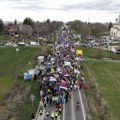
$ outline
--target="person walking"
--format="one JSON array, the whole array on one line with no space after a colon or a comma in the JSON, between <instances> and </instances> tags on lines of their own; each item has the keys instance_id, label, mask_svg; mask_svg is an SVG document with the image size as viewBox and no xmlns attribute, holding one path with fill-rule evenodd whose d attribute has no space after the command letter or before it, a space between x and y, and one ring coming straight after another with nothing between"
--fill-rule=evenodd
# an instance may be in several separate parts
<instances>
[{"instance_id":1,"label":"person walking","mask_svg":"<svg viewBox=\"0 0 120 120\"><path fill-rule=\"evenodd\" d=\"M44 100L44 107L46 111L47 104L46 100L45 102Z\"/></svg>"},{"instance_id":2,"label":"person walking","mask_svg":"<svg viewBox=\"0 0 120 120\"><path fill-rule=\"evenodd\" d=\"M50 117L49 116L49 111L46 110L46 118Z\"/></svg>"},{"instance_id":3,"label":"person walking","mask_svg":"<svg viewBox=\"0 0 120 120\"><path fill-rule=\"evenodd\" d=\"M39 114L42 115L43 111L43 109L40 109Z\"/></svg>"},{"instance_id":4,"label":"person walking","mask_svg":"<svg viewBox=\"0 0 120 120\"><path fill-rule=\"evenodd\" d=\"M52 105L52 96L50 94L49 98L50 106Z\"/></svg>"},{"instance_id":5,"label":"person walking","mask_svg":"<svg viewBox=\"0 0 120 120\"><path fill-rule=\"evenodd\" d=\"M60 115L58 115L57 120L60 120Z\"/></svg>"},{"instance_id":6,"label":"person walking","mask_svg":"<svg viewBox=\"0 0 120 120\"><path fill-rule=\"evenodd\" d=\"M35 113L32 113L31 115L31 119L34 120L35 118Z\"/></svg>"},{"instance_id":7,"label":"person walking","mask_svg":"<svg viewBox=\"0 0 120 120\"><path fill-rule=\"evenodd\" d=\"M51 119L54 120L54 115L55 117L53 110L51 113Z\"/></svg>"},{"instance_id":8,"label":"person walking","mask_svg":"<svg viewBox=\"0 0 120 120\"><path fill-rule=\"evenodd\" d=\"M58 110L56 110L55 115L56 120L58 116Z\"/></svg>"}]
</instances>

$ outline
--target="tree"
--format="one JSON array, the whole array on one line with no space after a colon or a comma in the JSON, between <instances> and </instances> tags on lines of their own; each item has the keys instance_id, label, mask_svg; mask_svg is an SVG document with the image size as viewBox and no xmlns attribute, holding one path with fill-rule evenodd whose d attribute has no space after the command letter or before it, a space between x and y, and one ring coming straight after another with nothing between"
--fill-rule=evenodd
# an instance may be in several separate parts
<instances>
[{"instance_id":1,"label":"tree","mask_svg":"<svg viewBox=\"0 0 120 120\"><path fill-rule=\"evenodd\" d=\"M14 21L14 25L17 25L17 20L15 19Z\"/></svg>"},{"instance_id":2,"label":"tree","mask_svg":"<svg viewBox=\"0 0 120 120\"><path fill-rule=\"evenodd\" d=\"M23 40L23 38L26 42L30 42L27 40L29 40L32 34L32 27L28 25L22 25L22 23L19 27L19 34L21 39Z\"/></svg>"},{"instance_id":3,"label":"tree","mask_svg":"<svg viewBox=\"0 0 120 120\"><path fill-rule=\"evenodd\" d=\"M109 31L111 28L112 26L113 28L113 25L111 21L108 26Z\"/></svg>"},{"instance_id":4,"label":"tree","mask_svg":"<svg viewBox=\"0 0 120 120\"><path fill-rule=\"evenodd\" d=\"M24 24L32 26L34 25L34 21L30 18L28 17L24 19L23 24Z\"/></svg>"},{"instance_id":5,"label":"tree","mask_svg":"<svg viewBox=\"0 0 120 120\"><path fill-rule=\"evenodd\" d=\"M50 20L48 18L46 22L50 24Z\"/></svg>"},{"instance_id":6,"label":"tree","mask_svg":"<svg viewBox=\"0 0 120 120\"><path fill-rule=\"evenodd\" d=\"M90 24L84 23L81 27L81 35L82 39L86 39L87 37L91 36L92 32L92 30L90 26Z\"/></svg>"},{"instance_id":7,"label":"tree","mask_svg":"<svg viewBox=\"0 0 120 120\"><path fill-rule=\"evenodd\" d=\"M92 25L91 23L92 32L93 36L98 37L102 36L103 35L107 32L108 32L108 28L105 24L97 23L93 23Z\"/></svg>"},{"instance_id":8,"label":"tree","mask_svg":"<svg viewBox=\"0 0 120 120\"><path fill-rule=\"evenodd\" d=\"M88 25L86 22L84 23L78 20L74 20L76 21L70 22L68 23L70 27L71 30L76 32L77 33L81 34L81 38L84 40L85 39L92 34L92 31L89 23Z\"/></svg>"},{"instance_id":9,"label":"tree","mask_svg":"<svg viewBox=\"0 0 120 120\"><path fill-rule=\"evenodd\" d=\"M0 20L0 35L4 30L4 24L1 18Z\"/></svg>"}]
</instances>

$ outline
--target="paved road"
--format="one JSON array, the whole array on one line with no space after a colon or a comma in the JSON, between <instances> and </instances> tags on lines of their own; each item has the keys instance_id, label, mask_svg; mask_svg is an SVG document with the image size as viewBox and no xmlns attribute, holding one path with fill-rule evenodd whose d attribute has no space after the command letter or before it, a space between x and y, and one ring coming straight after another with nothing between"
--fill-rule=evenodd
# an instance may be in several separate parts
<instances>
[{"instance_id":1,"label":"paved road","mask_svg":"<svg viewBox=\"0 0 120 120\"><path fill-rule=\"evenodd\" d=\"M61 116L60 120L86 120L85 118L85 114L83 102L81 94L81 91L78 89L75 90L74 88L72 91L72 97L68 99L68 102L65 102L63 106L63 112ZM67 62L69 62L71 58L70 59L70 55L74 56L73 55L71 51L71 53L68 57L68 55L63 53L68 51L67 50L70 52L68 48L65 45L67 41L68 43L71 42L66 40L68 39L65 34L65 36L60 35L62 36L60 38L58 44L61 44L62 46L62 50L63 50L61 53L61 48L59 48L59 50L62 57L62 54L66 56L67 56L66 58L63 57L62 60L64 60L64 62L66 62L68 58L69 61ZM51 112L51 111L55 111L55 105L50 106L48 103L47 108L47 110ZM37 119L35 120L45 120L45 115L44 112L42 116L38 115ZM76 107L77 100L80 104L80 108L77 112ZM62 71L63 69L60 70L64 73L65 72L67 71L65 70L66 71ZM47 120L51 120L50 116ZM57 53L58 57L59 59L59 56ZM68 64L67 66L69 66ZM63 64L64 66L64 63Z\"/></svg>"},{"instance_id":2,"label":"paved road","mask_svg":"<svg viewBox=\"0 0 120 120\"><path fill-rule=\"evenodd\" d=\"M83 110L82 107L80 99L80 93L78 92L81 92L77 89L78 90L73 90L72 92L72 96L70 100L66 103L65 104L65 114L63 114L65 119L62 120L85 120L83 115L84 111L83 112L84 108ZM76 104L77 100L80 104L80 108L77 112L76 108Z\"/></svg>"},{"instance_id":3,"label":"paved road","mask_svg":"<svg viewBox=\"0 0 120 120\"><path fill-rule=\"evenodd\" d=\"M69 102L65 102L63 109L63 114L61 116L61 120L86 120L83 115L84 113L84 108L83 108L82 107L81 101L79 100L81 100L80 97L80 93L81 91L77 89L72 91L72 97L67 101ZM55 106L50 106L48 103L47 108L47 110L49 111L53 111L51 110L55 111ZM38 116L37 120L44 120L45 116L45 114L44 112L42 116L38 115ZM76 104L77 100L80 104L80 108L77 112L76 108ZM48 120L51 120L51 118L49 115ZM83 106L84 107L84 104Z\"/></svg>"}]
</instances>

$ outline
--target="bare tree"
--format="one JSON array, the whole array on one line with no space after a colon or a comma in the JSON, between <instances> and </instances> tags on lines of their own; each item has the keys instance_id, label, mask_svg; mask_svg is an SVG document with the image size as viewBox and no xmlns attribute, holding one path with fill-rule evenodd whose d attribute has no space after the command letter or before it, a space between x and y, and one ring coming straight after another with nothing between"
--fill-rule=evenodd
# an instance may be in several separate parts
<instances>
[{"instance_id":1,"label":"bare tree","mask_svg":"<svg viewBox=\"0 0 120 120\"><path fill-rule=\"evenodd\" d=\"M20 24L19 27L19 33L22 40L26 40L24 41L28 43L30 41L28 41L30 38L32 34L32 30L31 26L27 25L24 25Z\"/></svg>"},{"instance_id":2,"label":"bare tree","mask_svg":"<svg viewBox=\"0 0 120 120\"><path fill-rule=\"evenodd\" d=\"M0 20L0 35L4 30L4 24L1 18Z\"/></svg>"}]
</instances>

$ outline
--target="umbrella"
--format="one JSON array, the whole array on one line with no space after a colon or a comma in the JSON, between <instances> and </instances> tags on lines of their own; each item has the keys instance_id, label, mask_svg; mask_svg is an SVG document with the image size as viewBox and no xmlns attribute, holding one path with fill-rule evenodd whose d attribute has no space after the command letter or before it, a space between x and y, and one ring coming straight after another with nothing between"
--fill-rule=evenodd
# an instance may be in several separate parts
<instances>
[{"instance_id":1,"label":"umbrella","mask_svg":"<svg viewBox=\"0 0 120 120\"><path fill-rule=\"evenodd\" d=\"M63 86L60 85L59 88L67 90L67 87Z\"/></svg>"},{"instance_id":2,"label":"umbrella","mask_svg":"<svg viewBox=\"0 0 120 120\"><path fill-rule=\"evenodd\" d=\"M56 78L52 77L51 76L49 81L52 82L57 81Z\"/></svg>"},{"instance_id":3,"label":"umbrella","mask_svg":"<svg viewBox=\"0 0 120 120\"><path fill-rule=\"evenodd\" d=\"M66 74L64 76L66 77L70 75Z\"/></svg>"}]
</instances>

